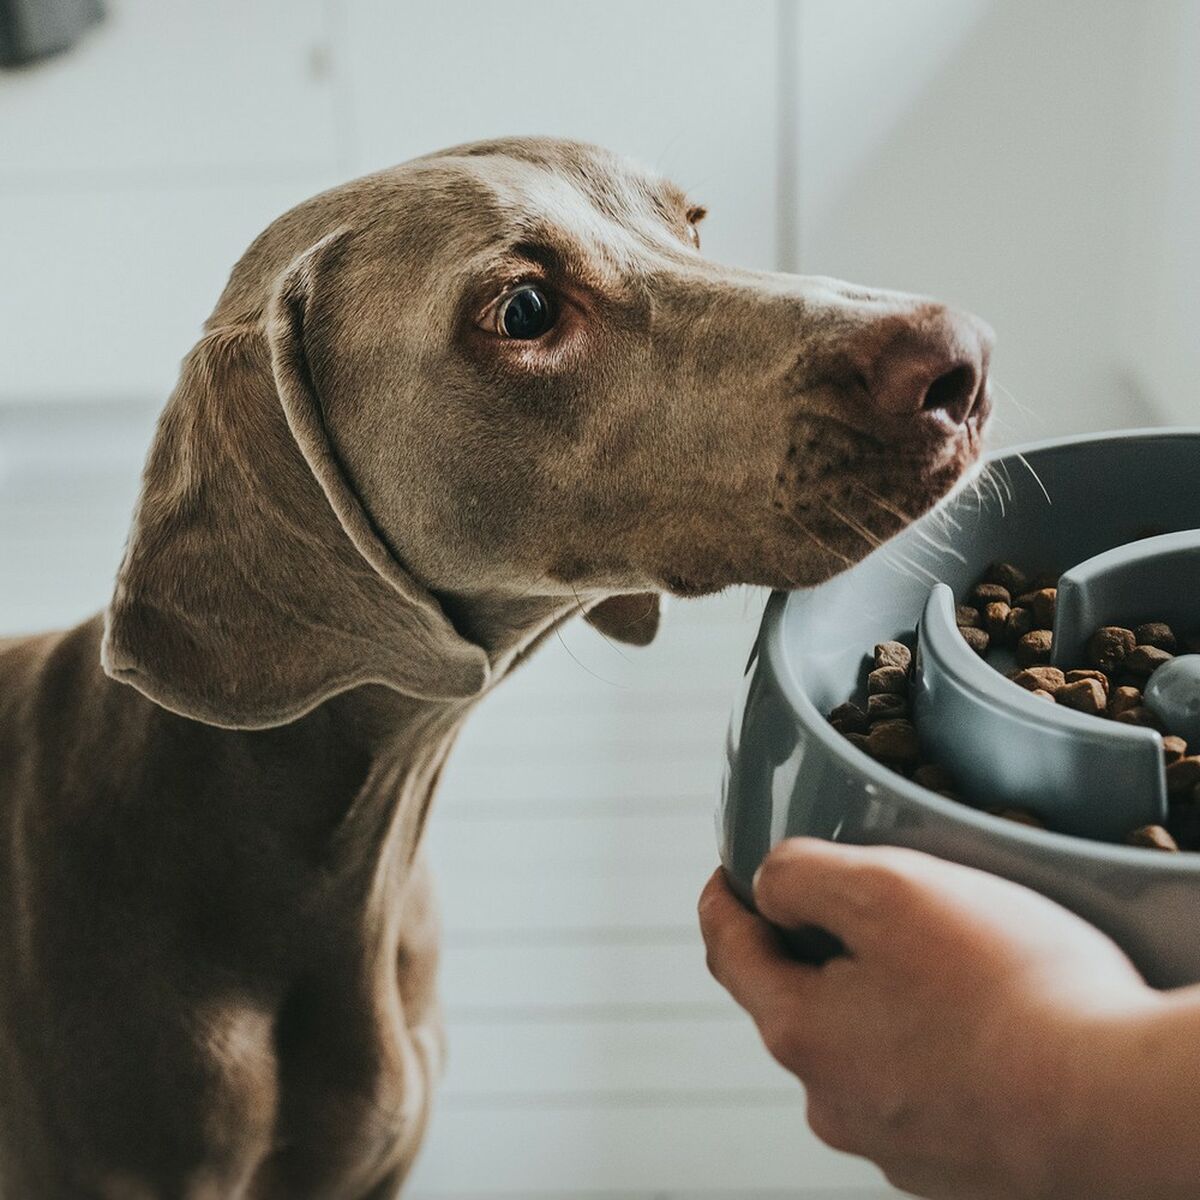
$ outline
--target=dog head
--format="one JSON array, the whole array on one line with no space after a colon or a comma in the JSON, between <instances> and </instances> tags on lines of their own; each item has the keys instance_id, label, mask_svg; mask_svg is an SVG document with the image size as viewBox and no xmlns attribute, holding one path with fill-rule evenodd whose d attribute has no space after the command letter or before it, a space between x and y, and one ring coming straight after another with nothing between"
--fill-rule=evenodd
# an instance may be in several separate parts
<instances>
[{"instance_id":1,"label":"dog head","mask_svg":"<svg viewBox=\"0 0 1200 1200\"><path fill-rule=\"evenodd\" d=\"M786 588L814 585L845 567L932 506L976 459L989 406L986 377L991 333L979 322L924 299L832 281L715 266L699 253L700 209L672 184L598 148L547 139L513 139L450 149L324 193L277 220L240 261L162 417L105 633L105 668L170 708L219 724L262 726L293 718L340 689L375 681L424 697L472 696L486 684L490 658L446 616L479 603L578 602L607 631L640 643L653 636L659 592L696 595L741 582Z\"/></svg>"}]
</instances>

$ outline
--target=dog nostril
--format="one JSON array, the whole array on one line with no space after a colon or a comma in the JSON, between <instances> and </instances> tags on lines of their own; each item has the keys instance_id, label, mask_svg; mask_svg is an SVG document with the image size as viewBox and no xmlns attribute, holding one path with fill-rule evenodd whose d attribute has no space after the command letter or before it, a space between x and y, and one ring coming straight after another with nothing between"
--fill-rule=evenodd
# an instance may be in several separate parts
<instances>
[{"instance_id":1,"label":"dog nostril","mask_svg":"<svg viewBox=\"0 0 1200 1200\"><path fill-rule=\"evenodd\" d=\"M973 408L977 391L977 379L975 370L968 364L960 364L936 378L929 386L922 401L921 408L927 412L943 411L954 424L961 424L966 420Z\"/></svg>"}]
</instances>

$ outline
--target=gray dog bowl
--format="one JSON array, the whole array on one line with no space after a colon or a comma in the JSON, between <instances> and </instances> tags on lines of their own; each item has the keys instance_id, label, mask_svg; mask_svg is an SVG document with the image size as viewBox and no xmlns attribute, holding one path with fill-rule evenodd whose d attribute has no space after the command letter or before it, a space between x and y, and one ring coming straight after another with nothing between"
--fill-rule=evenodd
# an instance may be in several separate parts
<instances>
[{"instance_id":1,"label":"gray dog bowl","mask_svg":"<svg viewBox=\"0 0 1200 1200\"><path fill-rule=\"evenodd\" d=\"M992 872L1044 893L1110 934L1154 985L1173 986L1200 981L1200 853L1169 854L1024 826L930 792L871 759L827 724L826 714L848 698L863 699L864 659L881 640L911 640L922 625L913 702L928 749L930 710L941 716L937 735L959 745L955 768L983 759L976 784L988 806L1044 799L1066 830L1108 838L1162 812L1160 741L1152 730L1122 729L1024 694L947 637L953 618L942 582L962 597L992 561L1010 561L1030 570L1069 572L1078 590L1064 619L1082 625L1176 618L1187 633L1200 627L1200 595L1162 594L1162 583L1194 569L1200 538L1200 428L1099 435L1045 443L993 457L989 465L1001 493L966 491L853 568L816 589L771 597L732 716L718 829L721 858L735 889L748 901L754 872L772 845L788 836L805 835L856 843L902 845ZM819 961L837 948L827 934L813 929L791 936L797 955ZM1126 586L1130 560L1149 587Z\"/></svg>"}]
</instances>

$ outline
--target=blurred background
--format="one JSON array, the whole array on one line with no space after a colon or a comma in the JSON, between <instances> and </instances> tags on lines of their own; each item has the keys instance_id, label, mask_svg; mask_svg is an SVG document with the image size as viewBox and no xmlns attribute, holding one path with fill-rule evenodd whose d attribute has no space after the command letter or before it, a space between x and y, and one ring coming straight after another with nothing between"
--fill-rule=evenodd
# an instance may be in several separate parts
<instances>
[{"instance_id":1,"label":"blurred background","mask_svg":"<svg viewBox=\"0 0 1200 1200\"><path fill-rule=\"evenodd\" d=\"M1186 0L527 0L519 6L455 0L105 0L102 20L88 26L89 0L3 0L0 9L65 13L61 52L0 73L0 629L19 632L75 622L106 603L153 419L235 260L260 228L293 203L344 179L458 141L521 131L602 141L672 175L706 206L705 253L744 265L819 273L935 295L983 314L999 332L997 445L1107 427L1200 421L1198 186L1200 182L1200 2ZM873 1168L822 1148L806 1130L802 1093L763 1053L749 1024L707 977L694 919L694 899L716 859L712 823L726 715L765 597L743 591L674 607L650 650L617 650L580 626L568 631L481 708L453 758L430 831L447 925L444 986L452 1056L429 1139L409 1193L416 1197L855 1198L892 1196Z\"/></svg>"}]
</instances>

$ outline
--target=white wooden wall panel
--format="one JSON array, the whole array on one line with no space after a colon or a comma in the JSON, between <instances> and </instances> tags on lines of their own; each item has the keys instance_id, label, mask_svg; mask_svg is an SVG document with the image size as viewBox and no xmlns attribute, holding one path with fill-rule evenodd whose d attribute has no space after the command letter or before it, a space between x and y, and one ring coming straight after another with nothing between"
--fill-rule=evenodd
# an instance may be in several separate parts
<instances>
[{"instance_id":1,"label":"white wooden wall panel","mask_svg":"<svg viewBox=\"0 0 1200 1200\"><path fill-rule=\"evenodd\" d=\"M801 190L800 257L802 269L936 296L967 306L991 321L999 334L993 374L1003 385L993 440L1012 443L1068 432L1166 420L1167 410L1133 386L1115 348L1121 339L1122 295L1139 289L1123 272L1128 231L1145 218L1133 204L1144 169L1147 128L1135 118L1146 77L1136 55L1142 23L1157 6L1117 0L1099 5L1080 0L802 0L797 49Z\"/></svg>"},{"instance_id":2,"label":"white wooden wall panel","mask_svg":"<svg viewBox=\"0 0 1200 1200\"><path fill-rule=\"evenodd\" d=\"M400 5L391 0L347 0L347 52L358 166L369 170L457 142L520 132L568 136L609 145L669 174L712 210L704 231L706 253L765 269L776 264L776 5L765 0L611 0L603 4L564 3L559 0L528 0L517 8L460 0Z\"/></svg>"},{"instance_id":3,"label":"white wooden wall panel","mask_svg":"<svg viewBox=\"0 0 1200 1200\"><path fill-rule=\"evenodd\" d=\"M465 1105L447 1101L438 1107L426 1149L410 1181L415 1198L428 1200L464 1192L473 1198L507 1197L513 1200L567 1200L579 1192L599 1191L611 1197L673 1200L720 1191L748 1200L760 1189L778 1189L792 1200L867 1200L893 1196L874 1167L822 1148L804 1124L802 1101L673 1095L668 1097L620 1098L618 1102L565 1103L559 1098L540 1103Z\"/></svg>"},{"instance_id":4,"label":"white wooden wall panel","mask_svg":"<svg viewBox=\"0 0 1200 1200\"><path fill-rule=\"evenodd\" d=\"M201 182L214 171L255 176L287 169L330 167L337 158L336 102L327 63L327 17L323 0L106 0L107 19L82 39L74 51L32 68L0 75L0 187L49 185L69 188L80 181L153 182L182 176Z\"/></svg>"},{"instance_id":5,"label":"white wooden wall panel","mask_svg":"<svg viewBox=\"0 0 1200 1200\"><path fill-rule=\"evenodd\" d=\"M237 259L261 229L282 211L333 182L333 175L314 172L283 183L250 181L148 188L112 185L41 189L7 188L0 179L0 256L4 282L0 290L0 359L6 366L0 382L0 399L17 401L88 398L150 398L160 405L175 383L179 363L195 341Z\"/></svg>"}]
</instances>

